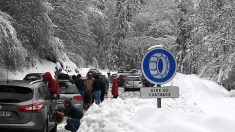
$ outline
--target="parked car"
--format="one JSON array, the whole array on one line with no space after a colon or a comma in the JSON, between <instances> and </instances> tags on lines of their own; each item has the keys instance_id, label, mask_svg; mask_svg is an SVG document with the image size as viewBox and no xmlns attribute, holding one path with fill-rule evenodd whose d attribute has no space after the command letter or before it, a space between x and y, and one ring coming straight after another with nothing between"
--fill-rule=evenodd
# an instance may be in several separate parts
<instances>
[{"instance_id":1,"label":"parked car","mask_svg":"<svg viewBox=\"0 0 235 132\"><path fill-rule=\"evenodd\" d=\"M23 80L33 81L42 79L43 73L30 73L26 75Z\"/></svg>"},{"instance_id":2,"label":"parked car","mask_svg":"<svg viewBox=\"0 0 235 132\"><path fill-rule=\"evenodd\" d=\"M90 69L87 74L91 73L93 77L96 75L100 75L102 73L96 69Z\"/></svg>"},{"instance_id":3,"label":"parked car","mask_svg":"<svg viewBox=\"0 0 235 132\"><path fill-rule=\"evenodd\" d=\"M124 87L124 91L135 90L140 90L141 87L143 87L142 80L141 82L141 77L139 76L127 76L126 79Z\"/></svg>"},{"instance_id":4,"label":"parked car","mask_svg":"<svg viewBox=\"0 0 235 132\"><path fill-rule=\"evenodd\" d=\"M28 131L33 131L46 132L51 131L56 132L57 126L56 120L53 113L56 111L57 106L56 101L49 96L49 92L47 87L45 83L39 80L33 82L22 80L13 80L11 81L0 81L0 131L13 131L17 130Z\"/></svg>"},{"instance_id":5,"label":"parked car","mask_svg":"<svg viewBox=\"0 0 235 132\"><path fill-rule=\"evenodd\" d=\"M123 70L119 70L118 73L119 75L121 73L126 74L130 74L131 72L132 71Z\"/></svg>"},{"instance_id":6,"label":"parked car","mask_svg":"<svg viewBox=\"0 0 235 132\"><path fill-rule=\"evenodd\" d=\"M125 83L127 76L128 75L119 75L117 79L118 81L118 85L119 87L123 87Z\"/></svg>"},{"instance_id":7,"label":"parked car","mask_svg":"<svg viewBox=\"0 0 235 132\"><path fill-rule=\"evenodd\" d=\"M136 69L132 69L131 68L130 73L133 74L137 73L138 75L138 73L141 74L141 70Z\"/></svg>"},{"instance_id":8,"label":"parked car","mask_svg":"<svg viewBox=\"0 0 235 132\"><path fill-rule=\"evenodd\" d=\"M156 84L154 84L150 82L143 76L141 76L142 84L143 82L143 87L152 87Z\"/></svg>"},{"instance_id":9,"label":"parked car","mask_svg":"<svg viewBox=\"0 0 235 132\"><path fill-rule=\"evenodd\" d=\"M71 80L73 78L71 76L65 73L59 73L57 79L58 80Z\"/></svg>"},{"instance_id":10,"label":"parked car","mask_svg":"<svg viewBox=\"0 0 235 132\"><path fill-rule=\"evenodd\" d=\"M58 110L61 111L64 109L63 101L66 99L70 99L73 105L77 108L82 111L83 109L83 99L76 86L72 81L68 80L58 80L58 83L61 91L60 94L60 99L57 101L58 105Z\"/></svg>"}]
</instances>

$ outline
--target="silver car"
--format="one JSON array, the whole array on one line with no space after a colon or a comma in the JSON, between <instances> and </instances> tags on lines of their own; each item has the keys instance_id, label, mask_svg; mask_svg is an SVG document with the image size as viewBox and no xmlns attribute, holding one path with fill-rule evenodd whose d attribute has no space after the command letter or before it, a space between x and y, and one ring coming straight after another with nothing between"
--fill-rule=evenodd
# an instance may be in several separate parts
<instances>
[{"instance_id":1,"label":"silver car","mask_svg":"<svg viewBox=\"0 0 235 132\"><path fill-rule=\"evenodd\" d=\"M143 82L142 84L141 77L139 76L127 76L126 79L124 87L124 91L135 90L140 90L141 87L143 87Z\"/></svg>"},{"instance_id":2,"label":"silver car","mask_svg":"<svg viewBox=\"0 0 235 132\"><path fill-rule=\"evenodd\" d=\"M70 99L72 103L74 106L82 111L83 109L83 99L77 88L75 84L68 80L58 80L58 83L61 91L60 92L60 98L57 102L58 106L58 110L61 111L64 109L63 101L66 99Z\"/></svg>"},{"instance_id":3,"label":"silver car","mask_svg":"<svg viewBox=\"0 0 235 132\"><path fill-rule=\"evenodd\" d=\"M41 81L35 81L31 82L22 80L14 80L10 81L0 81L0 132L20 130L25 131L32 131L47 132L51 130L56 132L57 126L56 119L53 114L56 110L56 103L55 99L51 98L48 93L48 89L45 83Z\"/></svg>"}]
</instances>

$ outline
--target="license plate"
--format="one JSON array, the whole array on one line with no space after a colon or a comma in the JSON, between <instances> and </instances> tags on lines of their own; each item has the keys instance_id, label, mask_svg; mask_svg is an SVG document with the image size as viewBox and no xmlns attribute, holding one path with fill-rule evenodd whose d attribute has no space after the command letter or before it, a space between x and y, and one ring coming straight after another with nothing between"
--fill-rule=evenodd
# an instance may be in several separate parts
<instances>
[{"instance_id":1,"label":"license plate","mask_svg":"<svg viewBox=\"0 0 235 132\"><path fill-rule=\"evenodd\" d=\"M12 113L8 111L0 111L0 118L8 118L12 117Z\"/></svg>"}]
</instances>

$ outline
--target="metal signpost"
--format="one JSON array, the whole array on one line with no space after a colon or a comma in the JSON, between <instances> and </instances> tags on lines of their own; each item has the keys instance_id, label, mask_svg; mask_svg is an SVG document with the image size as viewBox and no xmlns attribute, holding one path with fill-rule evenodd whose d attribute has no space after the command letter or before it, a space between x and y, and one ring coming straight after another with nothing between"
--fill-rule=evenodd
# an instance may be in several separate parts
<instances>
[{"instance_id":1,"label":"metal signpost","mask_svg":"<svg viewBox=\"0 0 235 132\"><path fill-rule=\"evenodd\" d=\"M142 60L141 67L142 72L144 76L148 81L157 85L157 88L149 87L150 88L143 87L145 88L141 88L141 98L157 98L158 106L158 108L161 108L161 98L175 98L179 97L179 88L175 86L161 87L161 84L164 84L170 81L175 76L176 72L177 64L175 58L172 53L167 50L163 48L156 48L149 50L145 55Z\"/></svg>"}]
</instances>

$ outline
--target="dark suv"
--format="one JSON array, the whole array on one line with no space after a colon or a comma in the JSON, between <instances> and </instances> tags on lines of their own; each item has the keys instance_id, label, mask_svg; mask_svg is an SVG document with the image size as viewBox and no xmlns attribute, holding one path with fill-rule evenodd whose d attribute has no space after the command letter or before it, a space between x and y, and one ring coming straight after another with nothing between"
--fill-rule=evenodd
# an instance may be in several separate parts
<instances>
[{"instance_id":1,"label":"dark suv","mask_svg":"<svg viewBox=\"0 0 235 132\"><path fill-rule=\"evenodd\" d=\"M93 77L96 75L100 75L102 73L96 69L90 69L87 74L91 73Z\"/></svg>"},{"instance_id":2,"label":"dark suv","mask_svg":"<svg viewBox=\"0 0 235 132\"><path fill-rule=\"evenodd\" d=\"M53 113L55 112L57 105L56 100L49 96L47 87L45 83L41 81L35 81L31 82L22 80L12 80L7 82L5 81L0 81L0 131L11 131L15 130L28 131L32 131L47 132L50 130L56 132L57 126L56 120Z\"/></svg>"}]
</instances>

